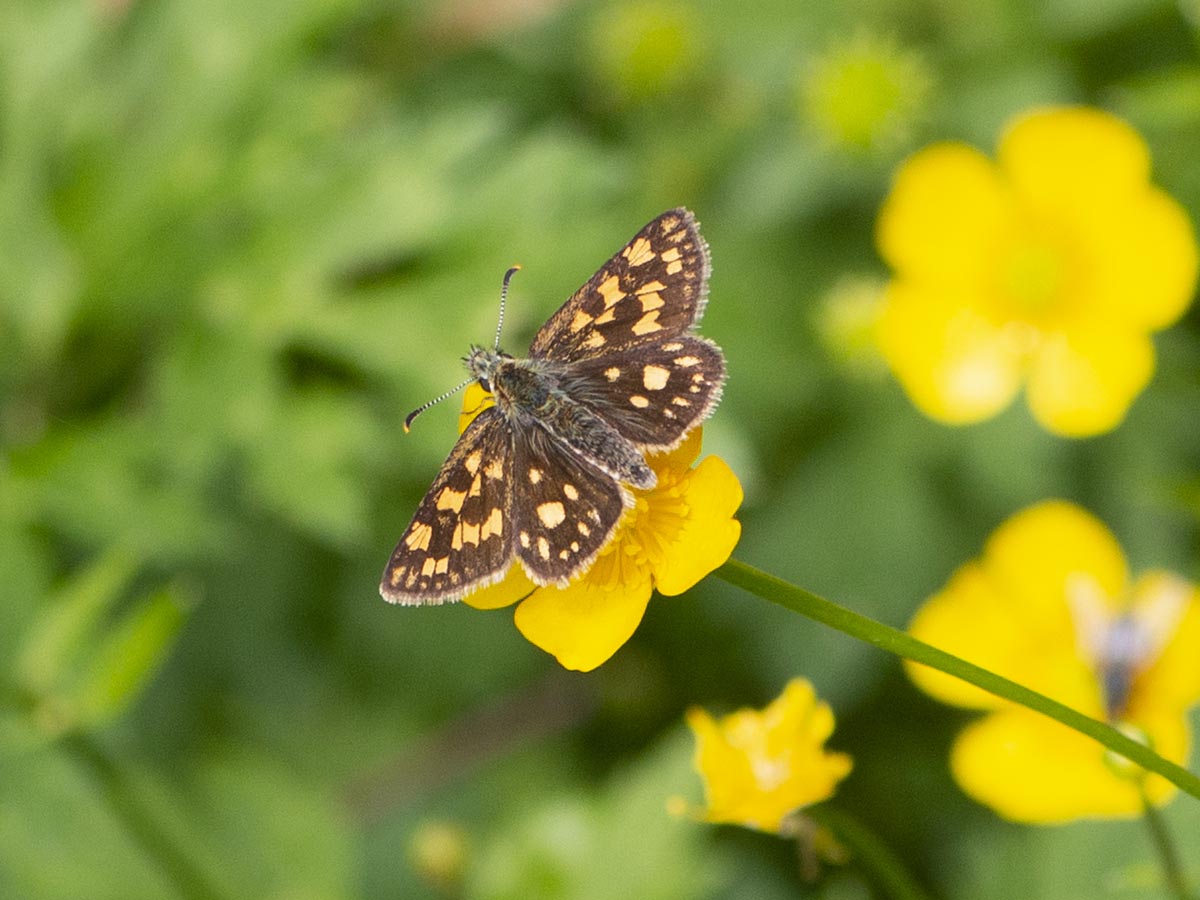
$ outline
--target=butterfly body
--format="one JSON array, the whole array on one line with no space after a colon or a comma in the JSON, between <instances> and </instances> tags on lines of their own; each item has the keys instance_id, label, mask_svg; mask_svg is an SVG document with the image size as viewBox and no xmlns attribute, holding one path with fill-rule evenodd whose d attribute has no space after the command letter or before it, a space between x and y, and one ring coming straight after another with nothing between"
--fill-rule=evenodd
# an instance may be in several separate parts
<instances>
[{"instance_id":1,"label":"butterfly body","mask_svg":"<svg viewBox=\"0 0 1200 900\"><path fill-rule=\"evenodd\" d=\"M517 560L535 585L564 584L588 566L610 538L633 499L629 489L650 489L657 483L644 453L673 448L716 407L725 375L724 359L717 345L691 333L705 303L709 264L706 246L689 211L676 208L654 219L565 303L538 332L527 359L476 346L465 360L468 371L495 400L463 433L393 553L380 586L387 600L412 606L447 602L499 580Z\"/></svg>"},{"instance_id":2,"label":"butterfly body","mask_svg":"<svg viewBox=\"0 0 1200 900\"><path fill-rule=\"evenodd\" d=\"M568 367L549 360L533 359L517 359L502 353L477 348L468 359L468 368L484 388L493 394L496 405L513 429L525 432L536 428L546 433L547 439L561 441L597 467L619 481L641 489L652 488L656 482L655 473L645 462L643 454L613 426L576 397L587 392L573 384Z\"/></svg>"}]
</instances>

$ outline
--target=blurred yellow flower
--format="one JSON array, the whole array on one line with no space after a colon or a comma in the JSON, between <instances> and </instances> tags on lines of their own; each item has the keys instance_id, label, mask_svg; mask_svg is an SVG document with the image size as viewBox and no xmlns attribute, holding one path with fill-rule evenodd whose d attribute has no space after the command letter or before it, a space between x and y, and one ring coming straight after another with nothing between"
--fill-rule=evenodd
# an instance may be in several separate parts
<instances>
[{"instance_id":1,"label":"blurred yellow flower","mask_svg":"<svg viewBox=\"0 0 1200 900\"><path fill-rule=\"evenodd\" d=\"M815 325L817 334L828 353L849 374L864 378L869 378L885 374L887 370L879 351L877 335L884 294L884 282L871 277L848 275L840 279L822 296L816 309Z\"/></svg>"},{"instance_id":2,"label":"blurred yellow flower","mask_svg":"<svg viewBox=\"0 0 1200 900\"><path fill-rule=\"evenodd\" d=\"M805 67L799 86L803 114L829 144L855 151L875 151L904 144L927 101L932 81L927 64L921 55L901 48L891 39L866 33L861 33L835 43Z\"/></svg>"},{"instance_id":3,"label":"blurred yellow flower","mask_svg":"<svg viewBox=\"0 0 1200 900\"><path fill-rule=\"evenodd\" d=\"M1012 516L991 535L980 559L963 565L944 588L918 609L909 630L916 637L1038 691L1095 718L1106 720L1147 744L1165 758L1186 766L1191 743L1186 711L1200 699L1200 605L1195 586L1165 571L1148 572L1132 582L1120 547L1105 526L1081 508L1063 501L1046 501ZM1084 736L1030 710L1009 703L943 673L910 662L908 672L919 687L944 702L989 712L958 735L951 753L951 772L966 793L1010 820L1048 824L1083 818L1132 817L1142 812L1141 789L1157 804L1168 800L1176 790L1157 775L1144 778L1141 771Z\"/></svg>"},{"instance_id":4,"label":"blurred yellow flower","mask_svg":"<svg viewBox=\"0 0 1200 900\"><path fill-rule=\"evenodd\" d=\"M453 894L460 885L471 856L470 840L464 828L453 821L431 820L419 824L408 842L407 853L411 866L424 882L442 894Z\"/></svg>"},{"instance_id":5,"label":"blurred yellow flower","mask_svg":"<svg viewBox=\"0 0 1200 900\"><path fill-rule=\"evenodd\" d=\"M602 6L590 29L592 69L611 98L637 103L657 98L675 99L675 93L690 80L704 72L703 30L697 27L696 8L672 0L633 0L629 2Z\"/></svg>"},{"instance_id":6,"label":"blurred yellow flower","mask_svg":"<svg viewBox=\"0 0 1200 900\"><path fill-rule=\"evenodd\" d=\"M1151 184L1149 149L1133 127L1103 111L1086 107L1044 108L1019 117L1001 136L996 163L965 143L943 142L916 153L899 170L876 223L879 251L894 270L879 331L882 351L913 402L929 416L954 425L984 420L1008 406L1023 384L1034 419L1056 434L1080 438L1115 428L1152 376L1155 358L1151 333L1177 321L1191 301L1197 278L1197 245L1191 222L1179 203Z\"/></svg>"},{"instance_id":7,"label":"blurred yellow flower","mask_svg":"<svg viewBox=\"0 0 1200 900\"><path fill-rule=\"evenodd\" d=\"M517 564L501 582L464 597L464 603L480 609L493 609L520 602L513 619L526 639L555 656L564 667L587 672L602 664L631 637L642 618L654 589L667 596L683 593L728 559L740 536L740 524L733 516L744 497L737 477L722 459L711 455L693 467L701 446L701 429L697 428L675 450L646 457L658 478L655 488L633 492L635 505L627 511L614 536L588 570L564 588L535 586ZM490 403L490 397L476 384L467 389L461 426Z\"/></svg>"},{"instance_id":8,"label":"blurred yellow flower","mask_svg":"<svg viewBox=\"0 0 1200 900\"><path fill-rule=\"evenodd\" d=\"M823 746L834 730L834 716L828 704L818 701L811 683L803 679L792 679L778 698L761 711L743 709L717 720L704 710L696 707L687 712L687 722L696 739L694 764L704 783L706 807L701 814L706 821L735 825L792 836L796 811L832 797L838 783L850 773L853 761L847 754L827 752Z\"/></svg>"}]
</instances>

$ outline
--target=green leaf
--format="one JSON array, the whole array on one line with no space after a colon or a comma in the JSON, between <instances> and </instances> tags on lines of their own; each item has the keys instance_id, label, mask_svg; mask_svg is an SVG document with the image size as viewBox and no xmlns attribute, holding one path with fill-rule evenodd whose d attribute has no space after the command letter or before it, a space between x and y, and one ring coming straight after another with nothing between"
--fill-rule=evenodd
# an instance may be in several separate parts
<instances>
[{"instance_id":1,"label":"green leaf","mask_svg":"<svg viewBox=\"0 0 1200 900\"><path fill-rule=\"evenodd\" d=\"M53 747L34 747L38 736L29 730L24 741L8 737L0 748L0 784L4 785L0 814L0 897L69 900L86 896L90 900L141 900L145 898L182 898L157 860L148 856L131 836L126 820L106 802L103 789L73 758Z\"/></svg>"},{"instance_id":2,"label":"green leaf","mask_svg":"<svg viewBox=\"0 0 1200 900\"><path fill-rule=\"evenodd\" d=\"M716 885L727 878L719 858L705 845L711 830L688 819L672 817L667 810L668 796L694 791L696 778L690 767L691 740L680 728L671 738L629 767L615 774L597 796L582 794L552 798L534 810L520 809L499 827L496 839L481 851L468 874L465 894L477 900L517 900L531 896L552 900L605 900L635 896L641 900L686 900L710 895Z\"/></svg>"},{"instance_id":3,"label":"green leaf","mask_svg":"<svg viewBox=\"0 0 1200 900\"><path fill-rule=\"evenodd\" d=\"M46 609L36 620L16 660L15 675L22 687L38 695L49 695L70 673L93 644L100 620L110 611L135 574L137 564L133 554L119 548L113 548L58 591L51 599Z\"/></svg>"},{"instance_id":4,"label":"green leaf","mask_svg":"<svg viewBox=\"0 0 1200 900\"><path fill-rule=\"evenodd\" d=\"M1193 65L1182 65L1174 69L1159 71L1131 80L1117 89L1115 95L1118 111L1144 127L1154 129L1193 129L1200 115L1200 67Z\"/></svg>"},{"instance_id":5,"label":"green leaf","mask_svg":"<svg viewBox=\"0 0 1200 900\"><path fill-rule=\"evenodd\" d=\"M139 602L121 621L108 632L76 686L74 700L78 724L85 728L98 726L116 717L128 706L155 673L168 654L186 618L187 603L182 599L178 588L166 587Z\"/></svg>"}]
</instances>

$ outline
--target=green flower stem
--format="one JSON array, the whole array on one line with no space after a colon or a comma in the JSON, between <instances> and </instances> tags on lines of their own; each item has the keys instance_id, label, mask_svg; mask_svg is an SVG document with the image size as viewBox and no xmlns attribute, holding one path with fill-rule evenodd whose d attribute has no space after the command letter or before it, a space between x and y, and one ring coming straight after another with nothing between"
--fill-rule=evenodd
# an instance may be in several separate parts
<instances>
[{"instance_id":1,"label":"green flower stem","mask_svg":"<svg viewBox=\"0 0 1200 900\"><path fill-rule=\"evenodd\" d=\"M1150 802L1143 785L1141 790L1144 818L1150 832L1152 840L1159 857L1166 886L1176 900L1193 900L1193 895L1188 888L1177 849L1160 811Z\"/></svg>"},{"instance_id":2,"label":"green flower stem","mask_svg":"<svg viewBox=\"0 0 1200 900\"><path fill-rule=\"evenodd\" d=\"M851 851L851 862L857 864L882 891L885 896L898 900L929 900L929 895L922 889L887 845L868 828L848 813L827 804L823 804L804 811L815 822L829 829L840 842Z\"/></svg>"},{"instance_id":3,"label":"green flower stem","mask_svg":"<svg viewBox=\"0 0 1200 900\"><path fill-rule=\"evenodd\" d=\"M1095 740L1115 753L1164 778L1195 798L1200 799L1200 777L1154 753L1151 749L1103 723L1019 684L916 639L906 633L849 610L735 559L731 559L713 573L733 585L889 652L957 677L990 693L1041 713Z\"/></svg>"},{"instance_id":4,"label":"green flower stem","mask_svg":"<svg viewBox=\"0 0 1200 900\"><path fill-rule=\"evenodd\" d=\"M168 881L174 885L178 895L186 900L223 900L224 896L201 868L138 800L136 791L116 762L98 744L85 734L74 733L63 737L59 743L66 752L90 772L97 782L117 819L122 822L130 834L143 848L149 857L157 862Z\"/></svg>"}]
</instances>

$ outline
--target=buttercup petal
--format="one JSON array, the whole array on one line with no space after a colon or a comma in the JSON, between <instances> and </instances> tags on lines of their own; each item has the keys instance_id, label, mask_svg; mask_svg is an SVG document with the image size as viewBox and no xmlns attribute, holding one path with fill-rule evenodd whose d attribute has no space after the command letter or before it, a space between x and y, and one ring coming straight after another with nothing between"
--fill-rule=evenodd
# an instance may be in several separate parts
<instances>
[{"instance_id":1,"label":"buttercup petal","mask_svg":"<svg viewBox=\"0 0 1200 900\"><path fill-rule=\"evenodd\" d=\"M1171 574L1163 572L1148 572L1139 579L1134 591L1135 598L1140 599L1160 590L1182 590L1177 620L1161 623L1170 632L1157 657L1135 682L1132 713L1136 714L1140 710L1160 710L1177 718L1183 718L1188 708L1200 701L1200 589Z\"/></svg>"},{"instance_id":2,"label":"buttercup petal","mask_svg":"<svg viewBox=\"0 0 1200 900\"><path fill-rule=\"evenodd\" d=\"M828 798L854 765L847 754L825 752L823 745L834 727L832 710L825 703L817 701L812 685L804 679L792 679L779 697L762 710L741 709L717 721L702 709L691 709L686 718L697 739L694 765L705 782L706 820L736 824L778 833L792 812Z\"/></svg>"},{"instance_id":3,"label":"buttercup petal","mask_svg":"<svg viewBox=\"0 0 1200 900\"><path fill-rule=\"evenodd\" d=\"M494 585L478 590L464 597L462 602L476 609L495 609L508 606L531 594L537 587L527 576L519 563L514 563L505 577Z\"/></svg>"},{"instance_id":4,"label":"buttercup petal","mask_svg":"<svg viewBox=\"0 0 1200 900\"><path fill-rule=\"evenodd\" d=\"M1193 224L1181 205L1160 190L1148 189L1139 197L1106 216L1081 212L1077 226L1079 233L1084 236L1091 256L1088 263L1094 271L1089 283L1093 316L1147 331L1164 328L1178 320L1189 306L1196 289L1198 266L1197 242Z\"/></svg>"},{"instance_id":5,"label":"buttercup petal","mask_svg":"<svg viewBox=\"0 0 1200 900\"><path fill-rule=\"evenodd\" d=\"M1094 741L1050 719L1028 710L1015 708L993 713L967 727L956 740L951 755L951 768L956 781L967 794L1009 820L1050 825L1088 817L1133 817L1141 814L1141 801L1134 775L1117 775L1119 767L1107 757L1105 749ZM1163 780L1152 777L1147 788L1157 797L1164 796Z\"/></svg>"},{"instance_id":6,"label":"buttercup petal","mask_svg":"<svg viewBox=\"0 0 1200 900\"><path fill-rule=\"evenodd\" d=\"M650 573L634 566L625 567L623 579L615 582L595 570L614 563L611 557L620 552L619 546L615 552L601 556L588 574L564 588L547 588L536 591L518 606L514 617L516 625L527 640L555 656L564 668L589 672L610 658L632 635L643 617L652 592Z\"/></svg>"},{"instance_id":7,"label":"buttercup petal","mask_svg":"<svg viewBox=\"0 0 1200 900\"><path fill-rule=\"evenodd\" d=\"M694 766L704 781L706 804L706 818L710 821L746 824L765 830L778 829L781 819L795 807L765 810L751 768L751 759L743 748L736 747L727 740L716 720L705 709L693 708L688 711L686 720L696 739Z\"/></svg>"},{"instance_id":8,"label":"buttercup petal","mask_svg":"<svg viewBox=\"0 0 1200 900\"><path fill-rule=\"evenodd\" d=\"M1150 177L1150 156L1145 142L1133 128L1122 120L1102 110L1086 107L1050 107L1020 116L1004 132L998 148L998 160L1001 168L1025 204L1038 209L1063 210L1068 209L1097 211L1123 205L1133 196L1145 190Z\"/></svg>"},{"instance_id":9,"label":"buttercup petal","mask_svg":"<svg viewBox=\"0 0 1200 900\"><path fill-rule=\"evenodd\" d=\"M1136 710L1119 727L1138 737L1150 746L1162 757L1186 768L1191 754L1192 737L1185 709L1177 707L1168 710L1160 708ZM1157 776L1145 777L1145 789L1150 800L1157 805L1172 799L1178 790L1169 782ZM1108 753L1104 756L1111 766L1114 762L1118 777L1124 778L1130 771L1137 773L1139 769L1126 759Z\"/></svg>"},{"instance_id":10,"label":"buttercup petal","mask_svg":"<svg viewBox=\"0 0 1200 900\"><path fill-rule=\"evenodd\" d=\"M969 564L961 568L943 591L928 600L915 615L909 629L914 637L1070 705L1098 716L1102 711L1102 699L1094 674L1078 653L1070 632L1051 633L1013 613L1008 596L996 588L978 564ZM995 696L947 674L907 661L905 667L916 685L943 702L970 708L996 709L1005 703Z\"/></svg>"},{"instance_id":11,"label":"buttercup petal","mask_svg":"<svg viewBox=\"0 0 1200 900\"><path fill-rule=\"evenodd\" d=\"M915 614L909 626L909 632L918 639L1007 677L1019 679L1024 643L1022 623L1010 614L1003 596L999 595L981 567L975 563L969 563L958 570L943 590L928 599ZM1004 703L994 695L952 676L916 663L905 661L905 668L918 687L945 703L971 708L993 709Z\"/></svg>"},{"instance_id":12,"label":"buttercup petal","mask_svg":"<svg viewBox=\"0 0 1200 900\"><path fill-rule=\"evenodd\" d=\"M1019 622L1022 629L1034 628L1048 635L1068 636L1075 633L1067 598L1074 579L1085 577L1096 587L1101 595L1114 603L1127 589L1129 576L1125 557L1117 540L1102 522L1078 505L1062 500L1049 500L1032 505L1011 516L994 531L985 545L983 564L994 587L1004 597L1011 616Z\"/></svg>"},{"instance_id":13,"label":"buttercup petal","mask_svg":"<svg viewBox=\"0 0 1200 900\"><path fill-rule=\"evenodd\" d=\"M876 240L881 255L904 278L923 284L964 286L979 284L990 269L992 250L1013 213L1010 196L994 164L984 155L966 144L940 142L914 154L900 168L878 217Z\"/></svg>"},{"instance_id":14,"label":"buttercup petal","mask_svg":"<svg viewBox=\"0 0 1200 900\"><path fill-rule=\"evenodd\" d=\"M909 631L919 639L1001 674L1091 715L1103 715L1103 698L1089 660L1083 655L1068 599L1070 590L1089 590L1114 603L1126 591L1127 568L1119 545L1103 524L1079 507L1062 501L1044 501L1015 514L999 526L986 543L981 560L961 566L944 589L924 603L912 620ZM976 708L996 708L1002 701L953 677L908 663L909 674L922 689L947 703Z\"/></svg>"},{"instance_id":15,"label":"buttercup petal","mask_svg":"<svg viewBox=\"0 0 1200 900\"><path fill-rule=\"evenodd\" d=\"M930 417L956 425L984 420L1010 404L1020 387L1023 364L1021 350L1005 333L970 308L971 297L896 280L888 287L879 326L879 348L915 405Z\"/></svg>"},{"instance_id":16,"label":"buttercup petal","mask_svg":"<svg viewBox=\"0 0 1200 900\"><path fill-rule=\"evenodd\" d=\"M464 392L462 405L459 416L458 425L459 434L463 433L473 420L484 410L495 405L493 395L485 390L478 382L474 381L469 384Z\"/></svg>"},{"instance_id":17,"label":"buttercup petal","mask_svg":"<svg viewBox=\"0 0 1200 900\"><path fill-rule=\"evenodd\" d=\"M689 508L689 513L677 534L657 553L651 557L655 586L661 594L672 596L683 593L728 560L740 537L741 525L733 516L744 498L740 482L726 463L718 457L709 456L686 476L683 499Z\"/></svg>"},{"instance_id":18,"label":"buttercup petal","mask_svg":"<svg viewBox=\"0 0 1200 900\"><path fill-rule=\"evenodd\" d=\"M1027 391L1031 413L1047 430L1066 437L1084 437L1111 430L1123 420L1132 402L1148 383L1153 373L1155 361L1153 344L1146 334L1131 331L1090 329L1048 336L1039 347L1032 362Z\"/></svg>"},{"instance_id":19,"label":"buttercup petal","mask_svg":"<svg viewBox=\"0 0 1200 900\"><path fill-rule=\"evenodd\" d=\"M699 455L702 444L703 428L693 428L675 449L663 452L647 454L647 462L659 473L671 470L684 470L690 467Z\"/></svg>"}]
</instances>

